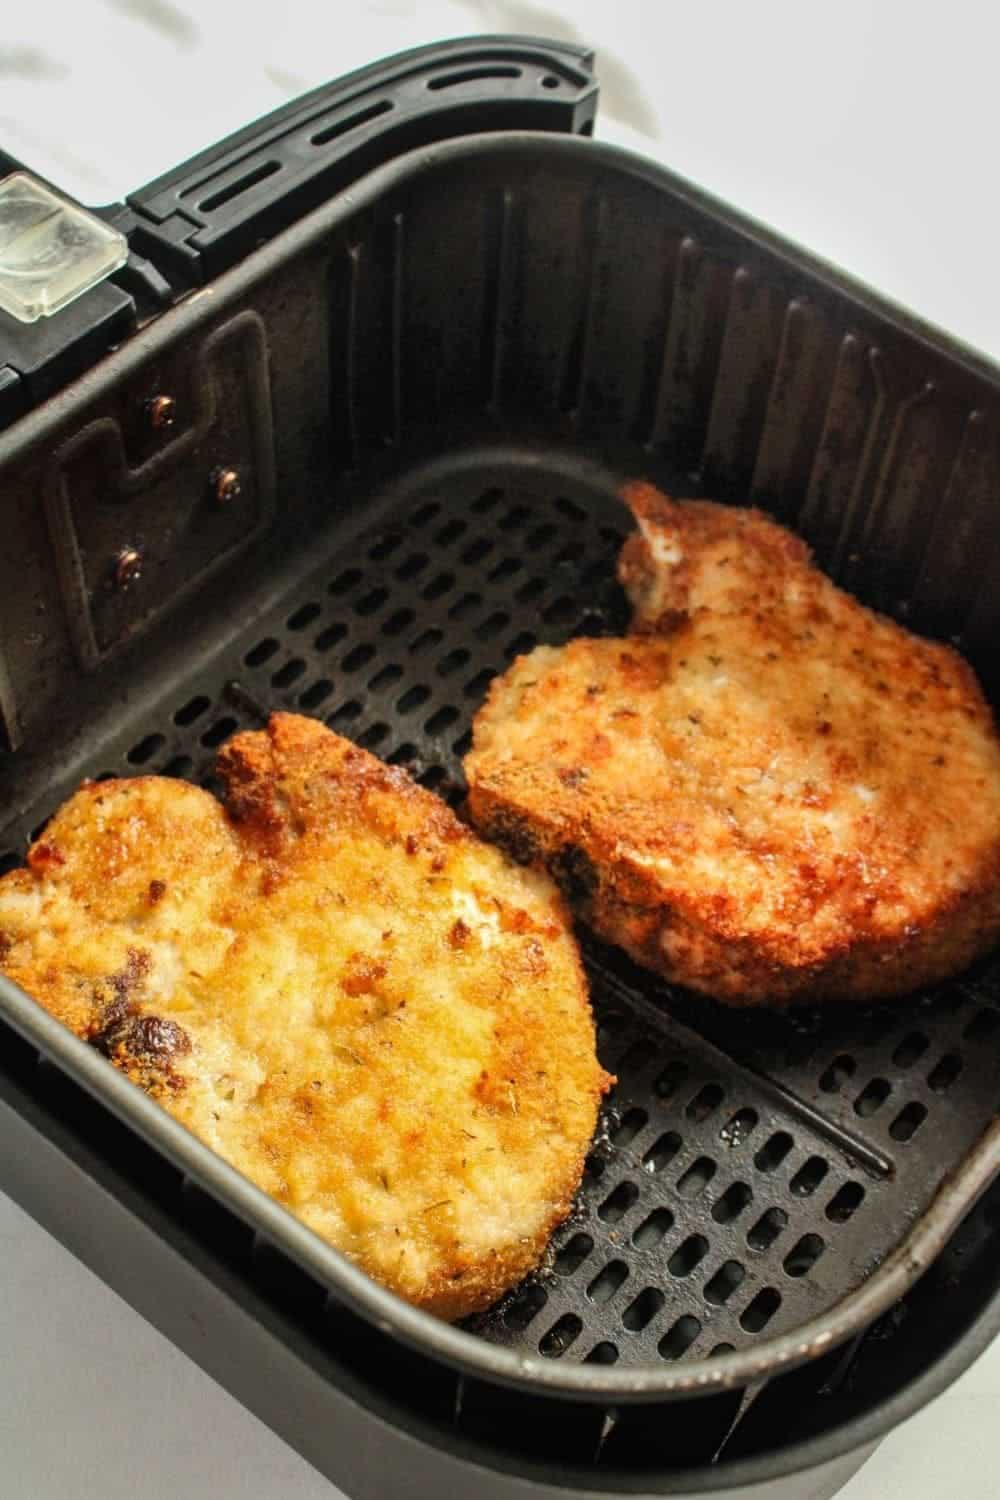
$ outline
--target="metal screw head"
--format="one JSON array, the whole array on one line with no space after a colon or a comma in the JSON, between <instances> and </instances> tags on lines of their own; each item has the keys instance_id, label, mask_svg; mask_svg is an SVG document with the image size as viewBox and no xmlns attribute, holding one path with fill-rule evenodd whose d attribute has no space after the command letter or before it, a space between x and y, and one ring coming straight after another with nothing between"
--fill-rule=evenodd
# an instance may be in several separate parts
<instances>
[{"instance_id":1,"label":"metal screw head","mask_svg":"<svg viewBox=\"0 0 1000 1500\"><path fill-rule=\"evenodd\" d=\"M113 575L116 588L123 592L141 579L143 564L143 549L133 546L124 546L115 554Z\"/></svg>"},{"instance_id":2,"label":"metal screw head","mask_svg":"<svg viewBox=\"0 0 1000 1500\"><path fill-rule=\"evenodd\" d=\"M241 481L239 473L234 468L220 467L213 472L212 477L213 493L218 504L226 504L237 498L241 492Z\"/></svg>"},{"instance_id":3,"label":"metal screw head","mask_svg":"<svg viewBox=\"0 0 1000 1500\"><path fill-rule=\"evenodd\" d=\"M176 401L172 396L165 394L158 394L146 403L147 416L151 427L158 431L168 429L173 426L176 419Z\"/></svg>"}]
</instances>

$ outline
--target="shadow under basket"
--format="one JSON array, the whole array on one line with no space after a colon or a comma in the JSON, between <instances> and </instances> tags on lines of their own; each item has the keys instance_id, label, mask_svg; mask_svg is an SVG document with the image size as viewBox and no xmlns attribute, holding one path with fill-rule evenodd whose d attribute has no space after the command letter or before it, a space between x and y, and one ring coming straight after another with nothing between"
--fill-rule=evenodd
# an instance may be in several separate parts
<instances>
[{"instance_id":1,"label":"shadow under basket","mask_svg":"<svg viewBox=\"0 0 1000 1500\"><path fill-rule=\"evenodd\" d=\"M995 696L1000 573L998 375L983 362L665 172L585 139L504 133L433 145L379 168L162 316L0 439L5 535L19 539L0 556L0 711L10 748L0 757L0 844L6 869L82 777L159 773L210 784L217 745L279 708L313 715L459 805L470 724L492 677L534 644L621 631L626 615L613 564L630 521L615 496L622 477L646 476L676 494L760 505L807 537L823 567L865 602L962 649ZM672 989L585 937L602 1061L620 1080L603 1113L574 1212L554 1238L545 1265L487 1315L453 1330L400 1306L246 1183L9 985L0 985L0 1182L135 1305L353 1496L433 1494L454 1480L483 1496L717 1493L800 1497L832 1494L888 1428L954 1378L1000 1326L1000 1135L1000 966L993 962L901 1003L745 1015ZM157 440L134 420L162 390L176 397L178 420ZM208 480L222 466L240 471L241 495L223 506ZM123 588L117 571L127 549L142 550L142 578Z\"/></svg>"}]
</instances>

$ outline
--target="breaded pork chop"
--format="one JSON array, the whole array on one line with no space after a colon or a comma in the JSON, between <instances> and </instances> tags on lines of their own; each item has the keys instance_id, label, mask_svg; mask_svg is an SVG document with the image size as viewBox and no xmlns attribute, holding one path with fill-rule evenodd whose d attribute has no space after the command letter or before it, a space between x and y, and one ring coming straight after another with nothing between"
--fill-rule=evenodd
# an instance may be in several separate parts
<instances>
[{"instance_id":1,"label":"breaded pork chop","mask_svg":"<svg viewBox=\"0 0 1000 1500\"><path fill-rule=\"evenodd\" d=\"M841 591L812 564L805 544L757 512L702 502L673 502L643 484L625 492L640 526L623 548L619 572L635 606L634 635L627 639L576 640L561 649L538 647L497 680L475 722L473 747L466 760L471 812L483 832L556 874L596 932L669 978L737 1004L894 995L954 973L991 946L1000 932L1000 750L991 714L971 669L953 650L916 637Z\"/></svg>"},{"instance_id":2,"label":"breaded pork chop","mask_svg":"<svg viewBox=\"0 0 1000 1500\"><path fill-rule=\"evenodd\" d=\"M97 1047L192 1131L371 1274L408 1300L449 1319L486 1307L537 1263L553 1230L570 1208L607 1080L597 1061L587 989L562 898L548 878L517 867L466 829L439 799L314 721L277 714L264 732L239 734L221 750L218 767L228 789L225 807L198 787L154 777L86 784L56 814L20 869L0 880L0 968L68 1026Z\"/></svg>"}]
</instances>

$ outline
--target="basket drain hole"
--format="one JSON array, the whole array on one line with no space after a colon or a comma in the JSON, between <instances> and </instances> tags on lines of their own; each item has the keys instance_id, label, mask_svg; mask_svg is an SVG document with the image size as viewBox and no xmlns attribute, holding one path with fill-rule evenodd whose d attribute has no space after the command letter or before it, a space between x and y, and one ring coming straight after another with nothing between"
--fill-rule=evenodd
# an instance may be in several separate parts
<instances>
[{"instance_id":1,"label":"basket drain hole","mask_svg":"<svg viewBox=\"0 0 1000 1500\"><path fill-rule=\"evenodd\" d=\"M436 736L451 728L460 716L458 710L446 705L438 710L427 720L424 726L424 732L430 736Z\"/></svg>"},{"instance_id":2,"label":"basket drain hole","mask_svg":"<svg viewBox=\"0 0 1000 1500\"><path fill-rule=\"evenodd\" d=\"M489 581L493 583L500 582L511 577L522 569L523 564L520 558L508 556L501 559L490 572L488 576Z\"/></svg>"},{"instance_id":3,"label":"basket drain hole","mask_svg":"<svg viewBox=\"0 0 1000 1500\"><path fill-rule=\"evenodd\" d=\"M456 648L449 652L438 664L437 670L439 676L444 677L451 675L469 662L471 653L466 648Z\"/></svg>"},{"instance_id":4,"label":"basket drain hole","mask_svg":"<svg viewBox=\"0 0 1000 1500\"><path fill-rule=\"evenodd\" d=\"M386 558L401 545L404 538L400 533L386 533L369 549L368 556L372 561L381 561Z\"/></svg>"},{"instance_id":5,"label":"basket drain hole","mask_svg":"<svg viewBox=\"0 0 1000 1500\"><path fill-rule=\"evenodd\" d=\"M692 1198L698 1195L711 1182L717 1171L716 1163L708 1157L703 1156L698 1158L684 1173L678 1181L677 1190L682 1197Z\"/></svg>"},{"instance_id":6,"label":"basket drain hole","mask_svg":"<svg viewBox=\"0 0 1000 1500\"><path fill-rule=\"evenodd\" d=\"M418 553L411 553L395 570L395 576L397 580L405 582L417 576L427 566L429 559L426 554Z\"/></svg>"},{"instance_id":7,"label":"basket drain hole","mask_svg":"<svg viewBox=\"0 0 1000 1500\"><path fill-rule=\"evenodd\" d=\"M546 624L567 624L578 613L579 601L568 595L563 595L558 598L543 611L542 618Z\"/></svg>"},{"instance_id":8,"label":"basket drain hole","mask_svg":"<svg viewBox=\"0 0 1000 1500\"><path fill-rule=\"evenodd\" d=\"M134 765L142 765L151 759L166 743L166 738L162 734L154 733L147 736L131 748L127 755L127 760Z\"/></svg>"},{"instance_id":9,"label":"basket drain hole","mask_svg":"<svg viewBox=\"0 0 1000 1500\"><path fill-rule=\"evenodd\" d=\"M504 611L496 611L489 616L477 627L476 634L480 640L485 641L492 639L508 627L511 622L511 616Z\"/></svg>"},{"instance_id":10,"label":"basket drain hole","mask_svg":"<svg viewBox=\"0 0 1000 1500\"><path fill-rule=\"evenodd\" d=\"M383 722L378 722L370 727L359 736L357 742L360 748L372 751L390 735L390 726Z\"/></svg>"},{"instance_id":11,"label":"basket drain hole","mask_svg":"<svg viewBox=\"0 0 1000 1500\"><path fill-rule=\"evenodd\" d=\"M504 531L513 530L522 526L530 517L531 513L529 509L522 505L515 505L508 510L496 521L497 529Z\"/></svg>"},{"instance_id":12,"label":"basket drain hole","mask_svg":"<svg viewBox=\"0 0 1000 1500\"><path fill-rule=\"evenodd\" d=\"M319 680L303 692L299 698L300 706L309 710L319 707L333 692L334 686L331 680L323 678Z\"/></svg>"},{"instance_id":13,"label":"basket drain hole","mask_svg":"<svg viewBox=\"0 0 1000 1500\"><path fill-rule=\"evenodd\" d=\"M905 1106L892 1122L889 1128L890 1137L899 1142L908 1142L920 1127L926 1118L928 1113L926 1106L916 1100Z\"/></svg>"},{"instance_id":14,"label":"basket drain hole","mask_svg":"<svg viewBox=\"0 0 1000 1500\"><path fill-rule=\"evenodd\" d=\"M820 1185L827 1175L829 1169L826 1161L822 1157L814 1156L809 1158L792 1178L790 1185L791 1192L797 1196L804 1197L810 1196Z\"/></svg>"},{"instance_id":15,"label":"basket drain hole","mask_svg":"<svg viewBox=\"0 0 1000 1500\"><path fill-rule=\"evenodd\" d=\"M481 604L481 596L475 593L466 592L449 607L448 614L449 619L456 620L462 619Z\"/></svg>"},{"instance_id":16,"label":"basket drain hole","mask_svg":"<svg viewBox=\"0 0 1000 1500\"><path fill-rule=\"evenodd\" d=\"M619 1123L611 1133L611 1140L616 1146L623 1147L628 1145L639 1133L647 1123L648 1117L645 1111L637 1107L628 1110Z\"/></svg>"},{"instance_id":17,"label":"basket drain hole","mask_svg":"<svg viewBox=\"0 0 1000 1500\"><path fill-rule=\"evenodd\" d=\"M657 1288L647 1286L627 1307L622 1316L623 1327L632 1332L638 1332L645 1328L661 1310L666 1300L664 1293Z\"/></svg>"},{"instance_id":18,"label":"basket drain hole","mask_svg":"<svg viewBox=\"0 0 1000 1500\"><path fill-rule=\"evenodd\" d=\"M759 1116L754 1109L748 1107L740 1110L729 1119L720 1131L720 1139L727 1147L734 1149L741 1145L748 1137L756 1127L759 1121Z\"/></svg>"},{"instance_id":19,"label":"basket drain hole","mask_svg":"<svg viewBox=\"0 0 1000 1500\"><path fill-rule=\"evenodd\" d=\"M869 1117L878 1111L889 1097L892 1091L891 1084L883 1078L876 1078L871 1080L857 1097L854 1103L854 1110L861 1117Z\"/></svg>"},{"instance_id":20,"label":"basket drain hole","mask_svg":"<svg viewBox=\"0 0 1000 1500\"><path fill-rule=\"evenodd\" d=\"M315 649L322 652L327 651L342 641L347 636L347 627L340 621L333 623L317 635L313 643Z\"/></svg>"},{"instance_id":21,"label":"basket drain hole","mask_svg":"<svg viewBox=\"0 0 1000 1500\"><path fill-rule=\"evenodd\" d=\"M825 1242L820 1236L813 1234L805 1234L787 1255L784 1261L784 1270L789 1277L797 1278L806 1275L820 1258L825 1248Z\"/></svg>"},{"instance_id":22,"label":"basket drain hole","mask_svg":"<svg viewBox=\"0 0 1000 1500\"><path fill-rule=\"evenodd\" d=\"M702 1325L698 1319L691 1315L685 1315L680 1318L658 1344L658 1351L663 1358L674 1360L681 1358L693 1345L702 1331Z\"/></svg>"},{"instance_id":23,"label":"basket drain hole","mask_svg":"<svg viewBox=\"0 0 1000 1500\"><path fill-rule=\"evenodd\" d=\"M474 566L485 558L493 549L493 541L481 536L465 548L461 555L461 562L467 566Z\"/></svg>"},{"instance_id":24,"label":"basket drain hole","mask_svg":"<svg viewBox=\"0 0 1000 1500\"><path fill-rule=\"evenodd\" d=\"M776 1289L767 1287L759 1292L747 1306L740 1318L741 1325L747 1332L758 1333L770 1322L780 1307L782 1301L780 1293Z\"/></svg>"},{"instance_id":25,"label":"basket drain hole","mask_svg":"<svg viewBox=\"0 0 1000 1500\"><path fill-rule=\"evenodd\" d=\"M703 1086L688 1105L686 1111L687 1116L697 1122L702 1122L719 1107L725 1096L725 1090L719 1085L714 1083Z\"/></svg>"},{"instance_id":26,"label":"basket drain hole","mask_svg":"<svg viewBox=\"0 0 1000 1500\"><path fill-rule=\"evenodd\" d=\"M590 1235L583 1233L577 1233L559 1251L555 1258L553 1268L557 1274L567 1276L574 1273L593 1250L594 1242Z\"/></svg>"},{"instance_id":27,"label":"basket drain hole","mask_svg":"<svg viewBox=\"0 0 1000 1500\"><path fill-rule=\"evenodd\" d=\"M434 534L434 544L441 548L449 546L467 532L467 523L461 519L453 518Z\"/></svg>"},{"instance_id":28,"label":"basket drain hole","mask_svg":"<svg viewBox=\"0 0 1000 1500\"><path fill-rule=\"evenodd\" d=\"M328 586L328 593L334 596L340 596L350 591L361 581L363 575L359 569L354 568L343 571Z\"/></svg>"},{"instance_id":29,"label":"basket drain hole","mask_svg":"<svg viewBox=\"0 0 1000 1500\"><path fill-rule=\"evenodd\" d=\"M660 1136L643 1158L643 1165L648 1172L655 1173L661 1171L676 1157L683 1144L682 1139L676 1132L671 1131Z\"/></svg>"},{"instance_id":30,"label":"basket drain hole","mask_svg":"<svg viewBox=\"0 0 1000 1500\"><path fill-rule=\"evenodd\" d=\"M441 504L436 501L423 502L410 516L410 525L414 528L419 528L435 518L441 512Z\"/></svg>"},{"instance_id":31,"label":"basket drain hole","mask_svg":"<svg viewBox=\"0 0 1000 1500\"><path fill-rule=\"evenodd\" d=\"M664 1206L653 1211L635 1230L632 1237L632 1243L638 1249L650 1249L659 1244L675 1223L673 1213Z\"/></svg>"},{"instance_id":32,"label":"basket drain hole","mask_svg":"<svg viewBox=\"0 0 1000 1500\"><path fill-rule=\"evenodd\" d=\"M677 1249L668 1262L668 1269L671 1275L679 1279L690 1275L705 1257L709 1249L709 1243L704 1236L695 1234L688 1237Z\"/></svg>"},{"instance_id":33,"label":"basket drain hole","mask_svg":"<svg viewBox=\"0 0 1000 1500\"><path fill-rule=\"evenodd\" d=\"M265 663L274 656L280 648L278 640L272 637L268 637L259 642L245 654L243 660L245 665L251 668L255 668ZM180 722L176 716L174 722Z\"/></svg>"},{"instance_id":34,"label":"basket drain hole","mask_svg":"<svg viewBox=\"0 0 1000 1500\"><path fill-rule=\"evenodd\" d=\"M780 1131L772 1135L764 1145L757 1153L754 1159L756 1167L762 1172L771 1172L781 1165L791 1151L794 1144L793 1138L788 1132Z\"/></svg>"},{"instance_id":35,"label":"basket drain hole","mask_svg":"<svg viewBox=\"0 0 1000 1500\"><path fill-rule=\"evenodd\" d=\"M422 590L421 597L428 602L434 602L452 589L456 580L453 574L445 572L435 576ZM379 602L384 602L384 591L379 591L383 593L383 598ZM358 608L360 613L360 604Z\"/></svg>"},{"instance_id":36,"label":"basket drain hole","mask_svg":"<svg viewBox=\"0 0 1000 1500\"><path fill-rule=\"evenodd\" d=\"M408 689L396 702L396 711L401 714L406 714L423 705L431 697L431 691L426 685L416 684Z\"/></svg>"},{"instance_id":37,"label":"basket drain hole","mask_svg":"<svg viewBox=\"0 0 1000 1500\"><path fill-rule=\"evenodd\" d=\"M775 1207L764 1213L750 1229L747 1235L747 1243L753 1249L759 1251L767 1250L784 1230L788 1223L788 1215L783 1209Z\"/></svg>"},{"instance_id":38,"label":"basket drain hole","mask_svg":"<svg viewBox=\"0 0 1000 1500\"><path fill-rule=\"evenodd\" d=\"M826 1210L826 1217L833 1222L845 1222L850 1219L864 1201L865 1191L861 1184L849 1181L842 1186L828 1204Z\"/></svg>"},{"instance_id":39,"label":"basket drain hole","mask_svg":"<svg viewBox=\"0 0 1000 1500\"><path fill-rule=\"evenodd\" d=\"M271 680L273 686L279 689L283 689L289 687L306 673L307 663L302 658L293 658L273 674Z\"/></svg>"},{"instance_id":40,"label":"basket drain hole","mask_svg":"<svg viewBox=\"0 0 1000 1500\"><path fill-rule=\"evenodd\" d=\"M356 720L363 712L363 704L357 699L348 700L326 719L327 726L336 730Z\"/></svg>"},{"instance_id":41,"label":"basket drain hole","mask_svg":"<svg viewBox=\"0 0 1000 1500\"><path fill-rule=\"evenodd\" d=\"M376 648L368 643L363 643L356 646L346 655L341 663L341 671L351 673L369 664L376 655Z\"/></svg>"},{"instance_id":42,"label":"basket drain hole","mask_svg":"<svg viewBox=\"0 0 1000 1500\"><path fill-rule=\"evenodd\" d=\"M287 618L286 627L291 631L295 632L303 629L314 621L321 614L321 607L316 601L310 601L302 605Z\"/></svg>"},{"instance_id":43,"label":"basket drain hole","mask_svg":"<svg viewBox=\"0 0 1000 1500\"><path fill-rule=\"evenodd\" d=\"M408 649L411 654L417 654L439 645L444 638L443 630L433 627L424 630L413 640Z\"/></svg>"},{"instance_id":44,"label":"basket drain hole","mask_svg":"<svg viewBox=\"0 0 1000 1500\"><path fill-rule=\"evenodd\" d=\"M397 663L390 663L382 667L368 682L368 690L372 692L379 692L396 684L403 677L403 670Z\"/></svg>"},{"instance_id":45,"label":"basket drain hole","mask_svg":"<svg viewBox=\"0 0 1000 1500\"><path fill-rule=\"evenodd\" d=\"M533 632L527 631L522 631L511 640L504 648L504 654L507 659L511 660L520 655L530 652L537 644L537 638Z\"/></svg>"},{"instance_id":46,"label":"basket drain hole","mask_svg":"<svg viewBox=\"0 0 1000 1500\"><path fill-rule=\"evenodd\" d=\"M466 683L463 690L465 697L478 700L483 697L495 674L492 669L484 668Z\"/></svg>"},{"instance_id":47,"label":"basket drain hole","mask_svg":"<svg viewBox=\"0 0 1000 1500\"><path fill-rule=\"evenodd\" d=\"M504 1320L508 1327L515 1331L523 1331L547 1303L547 1295L543 1288L536 1284L531 1284L522 1290L504 1312Z\"/></svg>"},{"instance_id":48,"label":"basket drain hole","mask_svg":"<svg viewBox=\"0 0 1000 1500\"><path fill-rule=\"evenodd\" d=\"M589 1300L598 1305L604 1304L613 1297L628 1278L629 1272L627 1265L621 1261L612 1261L601 1270L588 1286L586 1294Z\"/></svg>"},{"instance_id":49,"label":"basket drain hole","mask_svg":"<svg viewBox=\"0 0 1000 1500\"><path fill-rule=\"evenodd\" d=\"M836 1057L820 1078L820 1087L822 1091L830 1093L838 1092L843 1086L855 1073L857 1066L856 1060L851 1056L844 1054Z\"/></svg>"},{"instance_id":50,"label":"basket drain hole","mask_svg":"<svg viewBox=\"0 0 1000 1500\"><path fill-rule=\"evenodd\" d=\"M575 521L581 521L586 519L587 512L579 505L567 497L559 496L553 502L555 509L566 518Z\"/></svg>"},{"instance_id":51,"label":"basket drain hole","mask_svg":"<svg viewBox=\"0 0 1000 1500\"><path fill-rule=\"evenodd\" d=\"M201 736L201 743L208 748L214 748L218 746L238 729L237 719L230 717L223 717L212 724Z\"/></svg>"},{"instance_id":52,"label":"basket drain hole","mask_svg":"<svg viewBox=\"0 0 1000 1500\"><path fill-rule=\"evenodd\" d=\"M211 705L209 698L203 695L196 695L174 713L174 723L181 727L187 727L194 723Z\"/></svg>"},{"instance_id":53,"label":"basket drain hole","mask_svg":"<svg viewBox=\"0 0 1000 1500\"><path fill-rule=\"evenodd\" d=\"M593 1364L612 1365L616 1363L619 1357L619 1352L614 1344L605 1341L596 1345L585 1358L584 1362Z\"/></svg>"},{"instance_id":54,"label":"basket drain hole","mask_svg":"<svg viewBox=\"0 0 1000 1500\"><path fill-rule=\"evenodd\" d=\"M947 1091L960 1076L963 1066L962 1058L955 1054L946 1054L934 1067L927 1079L928 1085L934 1092L943 1093Z\"/></svg>"},{"instance_id":55,"label":"basket drain hole","mask_svg":"<svg viewBox=\"0 0 1000 1500\"><path fill-rule=\"evenodd\" d=\"M504 498L504 491L497 487L490 487L483 491L471 502L470 509L473 513L482 514L494 508Z\"/></svg>"},{"instance_id":56,"label":"basket drain hole","mask_svg":"<svg viewBox=\"0 0 1000 1500\"><path fill-rule=\"evenodd\" d=\"M712 1217L717 1223L724 1224L731 1222L741 1215L752 1201L753 1195L750 1186L741 1182L731 1184L712 1207Z\"/></svg>"},{"instance_id":57,"label":"basket drain hole","mask_svg":"<svg viewBox=\"0 0 1000 1500\"><path fill-rule=\"evenodd\" d=\"M566 1313L560 1317L539 1342L539 1352L550 1358L558 1358L569 1349L584 1327L582 1321L576 1314Z\"/></svg>"},{"instance_id":58,"label":"basket drain hole","mask_svg":"<svg viewBox=\"0 0 1000 1500\"><path fill-rule=\"evenodd\" d=\"M723 1305L742 1284L746 1276L745 1268L738 1262L730 1260L723 1264L707 1284L704 1295L707 1301L716 1305Z\"/></svg>"},{"instance_id":59,"label":"basket drain hole","mask_svg":"<svg viewBox=\"0 0 1000 1500\"><path fill-rule=\"evenodd\" d=\"M545 592L546 580L538 576L533 576L520 586L515 595L517 603L529 603Z\"/></svg>"},{"instance_id":60,"label":"basket drain hole","mask_svg":"<svg viewBox=\"0 0 1000 1500\"><path fill-rule=\"evenodd\" d=\"M638 1198L639 1194L638 1187L633 1183L626 1181L619 1184L600 1206L598 1210L599 1217L606 1223L616 1223L623 1218Z\"/></svg>"},{"instance_id":61,"label":"basket drain hole","mask_svg":"<svg viewBox=\"0 0 1000 1500\"><path fill-rule=\"evenodd\" d=\"M396 611L383 622L380 628L383 635L394 637L413 624L416 618L415 612L410 609L401 609ZM340 640L347 631L342 628L335 639ZM320 647L324 637L317 637L316 645ZM324 635L330 633L325 631Z\"/></svg>"}]
</instances>

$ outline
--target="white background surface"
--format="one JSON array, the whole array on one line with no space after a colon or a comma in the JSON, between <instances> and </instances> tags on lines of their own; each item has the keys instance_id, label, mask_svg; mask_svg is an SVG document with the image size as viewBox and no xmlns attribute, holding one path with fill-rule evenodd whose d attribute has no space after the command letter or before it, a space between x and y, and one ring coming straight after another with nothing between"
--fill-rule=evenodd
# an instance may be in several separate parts
<instances>
[{"instance_id":1,"label":"white background surface","mask_svg":"<svg viewBox=\"0 0 1000 1500\"><path fill-rule=\"evenodd\" d=\"M566 3L382 0L341 4L299 0L257 5L227 0L39 0L0 7L0 144L90 204L110 201L288 98L379 56L437 38L495 30L572 38L596 46L602 93L599 133L655 156L1000 359L1000 295L995 271L1000 214L995 157L1000 119L995 8L968 0L933 6L921 0L841 0L834 6L803 0ZM5 1500L176 1500L337 1500L334 1489L0 1195L0 1492ZM844 1500L993 1500L1000 1488L1000 1346L995 1346L953 1389L891 1438L842 1493Z\"/></svg>"}]
</instances>

